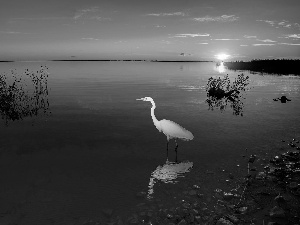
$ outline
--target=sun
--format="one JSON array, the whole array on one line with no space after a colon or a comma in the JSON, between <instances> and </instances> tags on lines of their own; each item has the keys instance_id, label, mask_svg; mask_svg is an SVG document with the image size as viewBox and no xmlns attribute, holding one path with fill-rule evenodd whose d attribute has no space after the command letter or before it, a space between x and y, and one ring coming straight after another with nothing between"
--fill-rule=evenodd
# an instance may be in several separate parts
<instances>
[{"instance_id":1,"label":"sun","mask_svg":"<svg viewBox=\"0 0 300 225\"><path fill-rule=\"evenodd\" d=\"M223 53L219 53L221 54L216 55L216 58L219 60L223 60L221 61L225 60L231 56Z\"/></svg>"}]
</instances>

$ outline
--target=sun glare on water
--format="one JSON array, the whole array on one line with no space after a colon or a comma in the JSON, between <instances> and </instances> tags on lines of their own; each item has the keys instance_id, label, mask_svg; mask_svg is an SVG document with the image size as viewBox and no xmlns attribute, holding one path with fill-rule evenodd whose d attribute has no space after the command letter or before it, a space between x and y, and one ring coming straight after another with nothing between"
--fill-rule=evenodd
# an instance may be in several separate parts
<instances>
[{"instance_id":1,"label":"sun glare on water","mask_svg":"<svg viewBox=\"0 0 300 225\"><path fill-rule=\"evenodd\" d=\"M216 54L216 58L219 60L223 60L222 61L227 59L227 57L228 59L230 55L224 54L225 53L221 53L217 55Z\"/></svg>"}]
</instances>

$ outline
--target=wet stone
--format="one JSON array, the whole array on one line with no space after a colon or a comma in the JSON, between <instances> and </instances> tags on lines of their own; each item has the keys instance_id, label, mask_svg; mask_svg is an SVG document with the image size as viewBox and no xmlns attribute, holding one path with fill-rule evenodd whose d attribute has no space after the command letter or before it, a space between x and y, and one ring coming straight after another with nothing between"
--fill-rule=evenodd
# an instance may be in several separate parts
<instances>
[{"instance_id":1,"label":"wet stone","mask_svg":"<svg viewBox=\"0 0 300 225\"><path fill-rule=\"evenodd\" d=\"M247 207L241 207L237 209L237 212L241 214L242 214L246 213L247 209Z\"/></svg>"},{"instance_id":2,"label":"wet stone","mask_svg":"<svg viewBox=\"0 0 300 225\"><path fill-rule=\"evenodd\" d=\"M204 194L199 193L196 195L200 198L203 198L204 196Z\"/></svg>"},{"instance_id":3,"label":"wet stone","mask_svg":"<svg viewBox=\"0 0 300 225\"><path fill-rule=\"evenodd\" d=\"M183 203L182 206L186 209L190 208L190 204L186 202L187 203Z\"/></svg>"},{"instance_id":4,"label":"wet stone","mask_svg":"<svg viewBox=\"0 0 300 225\"><path fill-rule=\"evenodd\" d=\"M197 192L195 190L191 190L190 192L189 190L189 195L193 196L197 195Z\"/></svg>"},{"instance_id":5,"label":"wet stone","mask_svg":"<svg viewBox=\"0 0 300 225\"><path fill-rule=\"evenodd\" d=\"M298 183L294 182L292 182L289 184L289 188L294 189L298 188Z\"/></svg>"},{"instance_id":6,"label":"wet stone","mask_svg":"<svg viewBox=\"0 0 300 225\"><path fill-rule=\"evenodd\" d=\"M201 188L197 185L193 185L193 188L195 189L199 189Z\"/></svg>"},{"instance_id":7,"label":"wet stone","mask_svg":"<svg viewBox=\"0 0 300 225\"><path fill-rule=\"evenodd\" d=\"M217 221L216 225L234 225L232 222L223 218L221 218Z\"/></svg>"},{"instance_id":8,"label":"wet stone","mask_svg":"<svg viewBox=\"0 0 300 225\"><path fill-rule=\"evenodd\" d=\"M232 222L236 224L240 221L239 220L235 215L226 215L227 218Z\"/></svg>"},{"instance_id":9,"label":"wet stone","mask_svg":"<svg viewBox=\"0 0 300 225\"><path fill-rule=\"evenodd\" d=\"M232 193L228 192L229 193L224 192L223 195L223 199L227 201L229 201L233 199L234 195Z\"/></svg>"},{"instance_id":10,"label":"wet stone","mask_svg":"<svg viewBox=\"0 0 300 225\"><path fill-rule=\"evenodd\" d=\"M270 211L270 217L277 218L283 218L285 217L285 213L283 209L280 207L277 206L273 207Z\"/></svg>"},{"instance_id":11,"label":"wet stone","mask_svg":"<svg viewBox=\"0 0 300 225\"><path fill-rule=\"evenodd\" d=\"M183 219L176 225L187 225L187 222Z\"/></svg>"},{"instance_id":12,"label":"wet stone","mask_svg":"<svg viewBox=\"0 0 300 225\"><path fill-rule=\"evenodd\" d=\"M192 212L197 215L198 213L199 215L199 211L195 209L193 209Z\"/></svg>"},{"instance_id":13,"label":"wet stone","mask_svg":"<svg viewBox=\"0 0 300 225\"><path fill-rule=\"evenodd\" d=\"M256 177L257 180L261 180L265 179L266 175L266 173L264 172L259 172Z\"/></svg>"},{"instance_id":14,"label":"wet stone","mask_svg":"<svg viewBox=\"0 0 300 225\"><path fill-rule=\"evenodd\" d=\"M195 216L195 219L197 223L203 222L201 220L201 216Z\"/></svg>"}]
</instances>

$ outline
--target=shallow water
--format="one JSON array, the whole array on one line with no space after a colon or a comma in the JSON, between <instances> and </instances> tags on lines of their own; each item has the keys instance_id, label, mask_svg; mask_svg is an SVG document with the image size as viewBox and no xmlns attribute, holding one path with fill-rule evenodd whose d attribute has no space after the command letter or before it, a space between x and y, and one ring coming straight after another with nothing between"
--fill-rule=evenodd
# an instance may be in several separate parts
<instances>
[{"instance_id":1,"label":"shallow water","mask_svg":"<svg viewBox=\"0 0 300 225\"><path fill-rule=\"evenodd\" d=\"M176 122L192 132L195 138L188 142L179 142L178 159L194 166L185 175L181 175L175 182L168 183L168 189L180 190L185 178L191 180L195 179L195 172L204 174L208 171L219 172L223 167L233 173L244 170L235 166L244 162L240 155L250 154L271 155L282 145L281 139L300 138L300 97L299 93L300 77L250 74L243 72L250 77L249 89L243 95L244 110L243 117L234 115L230 106L223 112L217 109L210 111L205 101L206 97L205 85L209 77L229 75L232 80L242 72L226 71L219 71L213 63L172 63L150 62L19 62L17 63L0 63L0 72L7 72L11 69L16 69L20 75L27 68L34 70L45 64L49 69L49 99L51 115L11 122L6 127L4 121L0 128L0 177L1 181L0 192L1 205L0 212L23 224L59 222L69 222L78 217L92 217L100 214L103 209L111 208L118 213L125 213L142 201L137 193L151 191L151 198L162 198L160 187L165 187L161 181L153 182L155 171L166 163L166 137L157 131L151 119L149 102L136 101L137 98L149 96L155 100L157 106L155 113L159 120L165 118ZM169 160L174 162L175 156L174 150L175 145L172 141L169 146ZM284 104L272 100L285 94L291 101ZM209 189L217 186L219 181L212 178L210 184L201 183Z\"/></svg>"}]
</instances>

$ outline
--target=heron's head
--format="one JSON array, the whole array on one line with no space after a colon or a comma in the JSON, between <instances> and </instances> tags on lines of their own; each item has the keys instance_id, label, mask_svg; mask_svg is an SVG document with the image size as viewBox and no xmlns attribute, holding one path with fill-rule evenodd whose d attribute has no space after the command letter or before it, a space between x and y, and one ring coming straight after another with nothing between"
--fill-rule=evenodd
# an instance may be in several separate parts
<instances>
[{"instance_id":1,"label":"heron's head","mask_svg":"<svg viewBox=\"0 0 300 225\"><path fill-rule=\"evenodd\" d=\"M150 101L150 102L154 100L150 97L143 97L145 98L137 99L136 100L149 101Z\"/></svg>"}]
</instances>

